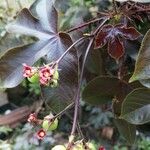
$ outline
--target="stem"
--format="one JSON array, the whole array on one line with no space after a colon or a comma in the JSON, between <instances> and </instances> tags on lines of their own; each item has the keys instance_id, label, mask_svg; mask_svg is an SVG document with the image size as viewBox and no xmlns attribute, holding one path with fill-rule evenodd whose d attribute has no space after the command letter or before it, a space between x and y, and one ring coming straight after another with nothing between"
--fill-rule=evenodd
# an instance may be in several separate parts
<instances>
[{"instance_id":1,"label":"stem","mask_svg":"<svg viewBox=\"0 0 150 150\"><path fill-rule=\"evenodd\" d=\"M75 103L74 117L73 124L72 128L71 135L74 135L76 128L77 119L78 113L78 109L80 97L80 89L82 82L83 75L84 67L88 53L93 43L94 39L93 37L90 41L85 54L82 67L81 69L80 80L79 78L79 83L76 96Z\"/></svg>"},{"instance_id":2,"label":"stem","mask_svg":"<svg viewBox=\"0 0 150 150\"><path fill-rule=\"evenodd\" d=\"M89 25L90 24L94 23L101 20L103 18L98 18L96 19L95 19L80 25L80 26L75 27L68 30L65 32L70 33L71 32L79 29Z\"/></svg>"},{"instance_id":3,"label":"stem","mask_svg":"<svg viewBox=\"0 0 150 150\"><path fill-rule=\"evenodd\" d=\"M56 62L57 65L64 57L74 46L86 38L88 37L83 37L79 39L70 46L60 57Z\"/></svg>"},{"instance_id":4,"label":"stem","mask_svg":"<svg viewBox=\"0 0 150 150\"><path fill-rule=\"evenodd\" d=\"M116 1L115 0L111 1L113 2L113 5L115 12L116 15L118 13L117 8Z\"/></svg>"},{"instance_id":5,"label":"stem","mask_svg":"<svg viewBox=\"0 0 150 150\"><path fill-rule=\"evenodd\" d=\"M79 82L76 96L75 101L74 116L73 120L73 124L72 128L71 135L75 135L74 134L76 130L77 123L78 111L79 104L80 98L80 89L82 84L82 80L84 71L84 68L87 56L92 45L94 41L94 36L90 41L85 54L84 57L82 66L81 71ZM94 35L96 35L100 29L105 23L108 19L107 17L104 21L103 19L103 21L96 30L93 34Z\"/></svg>"},{"instance_id":6,"label":"stem","mask_svg":"<svg viewBox=\"0 0 150 150\"><path fill-rule=\"evenodd\" d=\"M77 122L77 128L81 138L82 139L84 140L84 136L81 129L79 122Z\"/></svg>"},{"instance_id":7,"label":"stem","mask_svg":"<svg viewBox=\"0 0 150 150\"><path fill-rule=\"evenodd\" d=\"M54 118L56 118L65 113L66 111L74 106L74 102L71 103L71 104L67 106L64 110L60 111L59 113L54 116Z\"/></svg>"}]
</instances>

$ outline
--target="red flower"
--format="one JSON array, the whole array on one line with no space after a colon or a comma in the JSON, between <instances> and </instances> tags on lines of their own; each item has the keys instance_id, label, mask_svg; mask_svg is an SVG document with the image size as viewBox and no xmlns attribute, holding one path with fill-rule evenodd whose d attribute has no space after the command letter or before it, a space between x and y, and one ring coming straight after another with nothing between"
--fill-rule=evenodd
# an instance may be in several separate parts
<instances>
[{"instance_id":1,"label":"red flower","mask_svg":"<svg viewBox=\"0 0 150 150\"><path fill-rule=\"evenodd\" d=\"M52 79L54 73L54 69L53 69L49 66L45 66L39 70L40 82L42 85L48 85L50 80Z\"/></svg>"},{"instance_id":2,"label":"red flower","mask_svg":"<svg viewBox=\"0 0 150 150\"><path fill-rule=\"evenodd\" d=\"M37 122L37 119L35 113L31 114L30 114L27 121L31 123L33 122L33 123Z\"/></svg>"},{"instance_id":3,"label":"red flower","mask_svg":"<svg viewBox=\"0 0 150 150\"><path fill-rule=\"evenodd\" d=\"M36 72L36 69L32 67L27 65L28 64L23 64L23 76L25 77L29 77L29 78L33 76Z\"/></svg>"},{"instance_id":4,"label":"red flower","mask_svg":"<svg viewBox=\"0 0 150 150\"><path fill-rule=\"evenodd\" d=\"M104 146L100 146L99 149L100 150L106 150Z\"/></svg>"},{"instance_id":5,"label":"red flower","mask_svg":"<svg viewBox=\"0 0 150 150\"><path fill-rule=\"evenodd\" d=\"M46 136L46 132L42 129L40 129L37 133L37 138L41 140Z\"/></svg>"},{"instance_id":6,"label":"red flower","mask_svg":"<svg viewBox=\"0 0 150 150\"><path fill-rule=\"evenodd\" d=\"M141 36L141 34L133 27L126 27L122 24L119 24L115 26L111 25L104 25L102 29L99 32L96 37L95 44L95 48L100 48L107 44L108 44L108 52L111 57L117 60L123 56L124 52L124 47L123 40L121 39L135 40Z\"/></svg>"}]
</instances>

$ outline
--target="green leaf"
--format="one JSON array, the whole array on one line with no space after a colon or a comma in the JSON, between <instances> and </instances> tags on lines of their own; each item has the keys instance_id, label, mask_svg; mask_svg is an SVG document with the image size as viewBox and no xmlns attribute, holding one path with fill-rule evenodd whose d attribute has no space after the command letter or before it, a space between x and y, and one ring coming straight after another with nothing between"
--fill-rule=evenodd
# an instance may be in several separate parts
<instances>
[{"instance_id":1,"label":"green leaf","mask_svg":"<svg viewBox=\"0 0 150 150\"><path fill-rule=\"evenodd\" d=\"M115 119L114 121L117 127L119 132L122 136L126 140L128 144L134 144L136 139L136 126L132 124L131 124L126 121L122 119Z\"/></svg>"},{"instance_id":2,"label":"green leaf","mask_svg":"<svg viewBox=\"0 0 150 150\"><path fill-rule=\"evenodd\" d=\"M117 78L113 77L108 77L100 76L95 78L87 84L83 91L82 96L83 100L91 104L98 105L96 104L101 104L109 102L123 90L124 91L128 90L127 85L127 84Z\"/></svg>"},{"instance_id":3,"label":"green leaf","mask_svg":"<svg viewBox=\"0 0 150 150\"><path fill-rule=\"evenodd\" d=\"M133 124L142 124L146 123L150 121L150 90L145 88L139 88L141 89L136 89L127 95L123 103L122 104L121 114L120 118L122 118L129 122Z\"/></svg>"},{"instance_id":4,"label":"green leaf","mask_svg":"<svg viewBox=\"0 0 150 150\"><path fill-rule=\"evenodd\" d=\"M7 133L14 131L12 129L7 126L0 126L0 133L2 133L9 134Z\"/></svg>"},{"instance_id":5,"label":"green leaf","mask_svg":"<svg viewBox=\"0 0 150 150\"><path fill-rule=\"evenodd\" d=\"M150 39L150 29L146 34L142 42L142 43L138 56L135 66L135 69L133 74L129 81L130 82L132 82L136 80L145 80L150 79L150 58L149 60L150 56L150 41L149 43Z\"/></svg>"}]
</instances>

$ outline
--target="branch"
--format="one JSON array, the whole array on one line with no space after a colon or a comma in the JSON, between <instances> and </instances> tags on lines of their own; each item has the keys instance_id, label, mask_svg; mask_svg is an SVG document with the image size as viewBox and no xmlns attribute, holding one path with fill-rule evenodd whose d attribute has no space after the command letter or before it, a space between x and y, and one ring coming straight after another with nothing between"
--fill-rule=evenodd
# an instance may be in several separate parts
<instances>
[{"instance_id":1,"label":"branch","mask_svg":"<svg viewBox=\"0 0 150 150\"><path fill-rule=\"evenodd\" d=\"M80 26L75 27L68 30L65 32L70 33L71 32L79 29L89 25L90 24L94 23L101 20L103 18L98 18L96 19L95 19L80 25Z\"/></svg>"},{"instance_id":2,"label":"branch","mask_svg":"<svg viewBox=\"0 0 150 150\"><path fill-rule=\"evenodd\" d=\"M74 106L74 102L73 102L69 105L63 110L57 114L53 117L54 119L65 113L66 111Z\"/></svg>"},{"instance_id":3,"label":"branch","mask_svg":"<svg viewBox=\"0 0 150 150\"><path fill-rule=\"evenodd\" d=\"M60 57L60 59L59 57L55 64L58 64L64 57L74 46L86 38L90 36L85 36L87 37L83 37L79 39L70 46Z\"/></svg>"},{"instance_id":4,"label":"branch","mask_svg":"<svg viewBox=\"0 0 150 150\"><path fill-rule=\"evenodd\" d=\"M79 82L77 92L75 99L75 108L74 113L73 124L71 133L71 137L72 135L73 137L76 130L77 123L78 111L79 104L80 98L80 93L82 82L83 75L84 71L84 68L86 60L87 57L90 49L94 41L94 36L90 41L85 54L84 57L82 66L81 71ZM94 35L96 35L101 28L109 18L106 18L99 26L93 34Z\"/></svg>"},{"instance_id":5,"label":"branch","mask_svg":"<svg viewBox=\"0 0 150 150\"><path fill-rule=\"evenodd\" d=\"M115 11L115 15L116 14L118 13L117 8L116 1L115 0L111 1L113 2L113 7Z\"/></svg>"}]
</instances>

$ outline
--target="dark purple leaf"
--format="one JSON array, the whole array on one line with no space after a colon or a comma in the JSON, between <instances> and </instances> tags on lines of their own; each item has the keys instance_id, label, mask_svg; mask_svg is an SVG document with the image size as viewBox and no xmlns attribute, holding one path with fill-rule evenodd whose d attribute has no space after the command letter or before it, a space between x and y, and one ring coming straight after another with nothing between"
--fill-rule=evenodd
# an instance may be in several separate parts
<instances>
[{"instance_id":1,"label":"dark purple leaf","mask_svg":"<svg viewBox=\"0 0 150 150\"><path fill-rule=\"evenodd\" d=\"M91 104L98 105L103 104L109 102L110 102L114 99L113 98L119 95L121 94L119 93L126 93L126 92L129 88L128 84L122 81L117 78L113 77L102 76L98 76L89 82L84 89L82 95L83 100Z\"/></svg>"},{"instance_id":2,"label":"dark purple leaf","mask_svg":"<svg viewBox=\"0 0 150 150\"><path fill-rule=\"evenodd\" d=\"M18 85L21 81L23 79L23 75L22 71L23 67L22 66L23 63L28 63L26 64L32 65L40 58L46 54L49 50L50 43L47 41L39 41L39 42L32 44L27 45L14 48L10 50L3 55L0 60L0 86L3 87L11 88Z\"/></svg>"},{"instance_id":3,"label":"dark purple leaf","mask_svg":"<svg viewBox=\"0 0 150 150\"><path fill-rule=\"evenodd\" d=\"M51 37L55 35L53 35L49 32L45 31L44 27L40 24L40 21L36 18L32 16L31 12L27 9L26 8L24 9L19 13L17 18L15 22L6 26L7 31L12 33L16 33L23 34L36 37L42 40L47 40L51 38L53 38Z\"/></svg>"},{"instance_id":4,"label":"dark purple leaf","mask_svg":"<svg viewBox=\"0 0 150 150\"><path fill-rule=\"evenodd\" d=\"M57 26L58 16L57 11L54 6L53 1L54 0L38 0L34 2L30 8L30 9L35 16L39 19L40 23L47 32L57 33L58 32L57 30Z\"/></svg>"},{"instance_id":5,"label":"dark purple leaf","mask_svg":"<svg viewBox=\"0 0 150 150\"><path fill-rule=\"evenodd\" d=\"M108 41L109 35L109 31L110 33L113 28L113 26L111 25L105 25L100 31L97 35L95 39L95 48L100 48L104 46Z\"/></svg>"},{"instance_id":6,"label":"dark purple leaf","mask_svg":"<svg viewBox=\"0 0 150 150\"><path fill-rule=\"evenodd\" d=\"M118 29L120 33L119 34L123 37L130 40L136 40L137 39L142 35L133 27L126 28L124 27L122 28L118 28Z\"/></svg>"},{"instance_id":7,"label":"dark purple leaf","mask_svg":"<svg viewBox=\"0 0 150 150\"><path fill-rule=\"evenodd\" d=\"M108 52L111 57L117 60L118 60L123 56L124 52L124 49L123 44L117 37L115 38L110 40L108 44Z\"/></svg>"},{"instance_id":8,"label":"dark purple leaf","mask_svg":"<svg viewBox=\"0 0 150 150\"><path fill-rule=\"evenodd\" d=\"M78 61L77 57L77 53L76 49L72 49L70 53L68 53L60 63L59 66L60 71L59 85L57 88L53 89L48 88L44 88L43 93L44 96L51 109L57 113L62 110L69 104L73 101L74 96L76 92L78 80L78 67L77 65ZM53 50L53 47L49 53L48 52L48 57L47 57L49 61L52 60L56 60L72 43L71 38L65 34L64 33L60 33L61 40L59 42L62 44L58 44L57 50L57 54L55 54L55 48L56 50L55 46Z\"/></svg>"},{"instance_id":9,"label":"dark purple leaf","mask_svg":"<svg viewBox=\"0 0 150 150\"><path fill-rule=\"evenodd\" d=\"M41 1L37 1L33 4L34 6L34 11L30 9L34 15L36 15L37 18L34 17L28 9L23 9L19 14L15 22L10 25L7 26L7 29L11 32L29 35L32 36L37 37L40 41L36 42L36 43L21 47L14 48L9 50L1 57L0 62L0 68L1 72L0 76L1 86L4 87L8 88L16 86L20 83L23 78L22 77L22 63L26 63L29 65L33 65L37 60L46 55L48 55L49 60L52 61L58 59L63 52L72 44L72 41L69 35L64 33L60 33L56 32L57 30L57 12L53 5L53 1L47 0L39 0ZM65 57L66 61L65 62L60 64L60 68L62 69L66 68L64 66L68 65L69 67L70 60L71 58L74 62L75 56L71 53Z\"/></svg>"}]
</instances>

